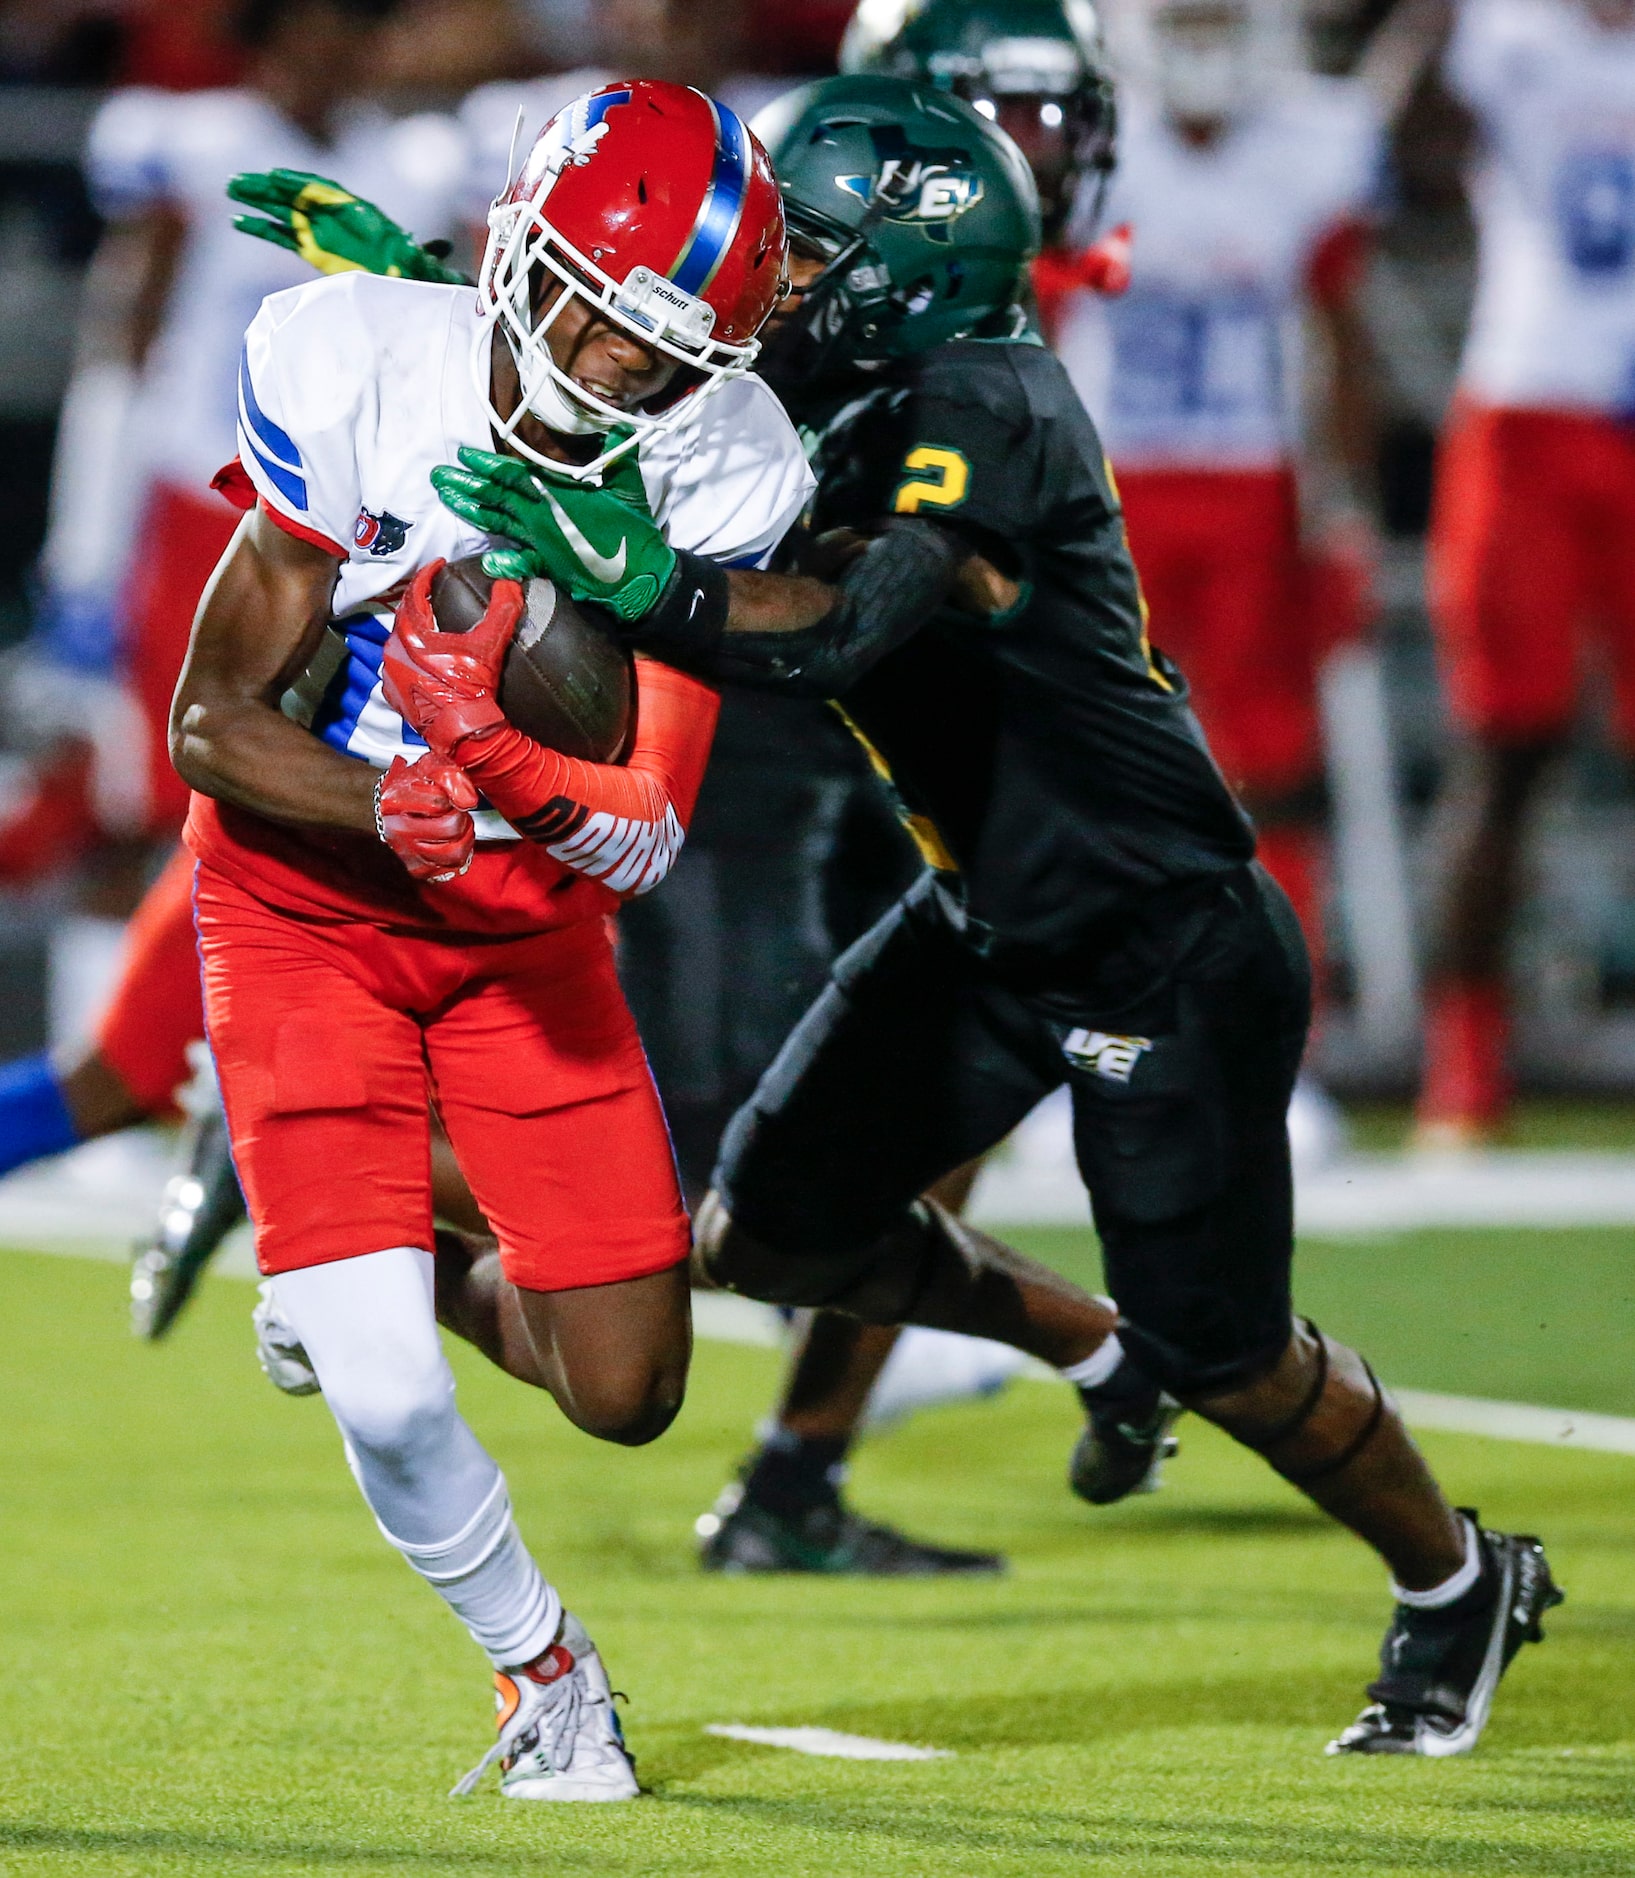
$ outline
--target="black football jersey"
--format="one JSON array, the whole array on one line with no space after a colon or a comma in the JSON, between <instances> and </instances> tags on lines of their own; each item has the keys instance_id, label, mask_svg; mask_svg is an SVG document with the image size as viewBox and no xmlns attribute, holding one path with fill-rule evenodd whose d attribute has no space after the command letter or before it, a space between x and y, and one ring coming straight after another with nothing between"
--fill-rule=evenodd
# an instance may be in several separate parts
<instances>
[{"instance_id":1,"label":"black football jersey","mask_svg":"<svg viewBox=\"0 0 1635 1878\"><path fill-rule=\"evenodd\" d=\"M1141 588L1128 551L1116 488L1095 430L1058 360L1035 340L955 342L895 366L829 413L791 413L820 428L813 461L820 481L812 527L872 529L885 514L910 514L948 526L1023 585L1011 613L989 621L947 610L868 670L838 702L899 796L907 819L973 942L985 953L1037 960L1071 956L1156 888L1234 871L1253 856L1253 832L1208 752L1178 670L1148 642Z\"/></svg>"}]
</instances>

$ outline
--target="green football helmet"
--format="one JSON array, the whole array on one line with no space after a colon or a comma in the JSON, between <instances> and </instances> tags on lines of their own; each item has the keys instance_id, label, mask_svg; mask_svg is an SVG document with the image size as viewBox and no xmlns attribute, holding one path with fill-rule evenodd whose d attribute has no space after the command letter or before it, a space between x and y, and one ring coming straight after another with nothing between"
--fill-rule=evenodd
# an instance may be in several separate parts
<instances>
[{"instance_id":1,"label":"green football helmet","mask_svg":"<svg viewBox=\"0 0 1635 1878\"><path fill-rule=\"evenodd\" d=\"M1092 0L863 0L846 31L840 66L845 73L875 71L919 80L963 97L1012 135L1032 167L1040 191L1046 240L1058 240L1077 206L1088 232L1116 160L1116 99ZM1081 179L1090 178L1096 194L1088 204L1077 201Z\"/></svg>"},{"instance_id":2,"label":"green football helmet","mask_svg":"<svg viewBox=\"0 0 1635 1878\"><path fill-rule=\"evenodd\" d=\"M909 356L965 336L1008 336L1022 327L1018 306L1026 269L1041 245L1038 198L1029 167L1011 140L961 99L923 84L879 75L835 77L803 86L766 106L751 126L768 150L780 182L792 244L826 265L765 344L759 370L783 390L806 387L834 371Z\"/></svg>"}]
</instances>

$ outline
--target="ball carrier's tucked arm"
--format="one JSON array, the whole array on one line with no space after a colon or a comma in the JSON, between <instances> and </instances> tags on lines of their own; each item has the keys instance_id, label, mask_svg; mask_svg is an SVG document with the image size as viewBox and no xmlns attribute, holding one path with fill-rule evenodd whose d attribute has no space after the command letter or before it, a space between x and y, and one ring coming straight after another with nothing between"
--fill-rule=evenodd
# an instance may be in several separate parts
<instances>
[{"instance_id":1,"label":"ball carrier's tucked arm","mask_svg":"<svg viewBox=\"0 0 1635 1878\"><path fill-rule=\"evenodd\" d=\"M645 811L661 831L677 804L685 815L702 773L709 728L678 723L675 677L649 665L643 739L623 768L574 763L531 743L503 723L494 700L499 668L521 612L520 589L501 582L488 617L469 635L439 634L430 622L427 592L439 562L420 570L410 590L393 676L414 693L424 732L443 732L448 746L382 773L326 747L278 710L278 697L307 660L326 620L337 561L257 513L250 515L206 594L176 699L174 761L194 788L274 822L382 838L413 877L439 883L462 874L476 850L471 813L479 798L472 777L524 822L555 797L559 822L583 825L592 813ZM553 1394L568 1417L592 1434L631 1444L653 1439L673 1418L683 1394L687 1351L685 1286L679 1269L610 1289L530 1291L502 1283L497 1258L474 1278L490 1311L501 1288L511 1333L501 1366ZM438 673L441 661L453 661L471 678L465 715L452 722ZM467 1333L475 1317L460 1304L457 1274L472 1261L456 1257L441 1292L450 1326ZM486 1332L472 1338L498 1359L500 1346Z\"/></svg>"}]
</instances>

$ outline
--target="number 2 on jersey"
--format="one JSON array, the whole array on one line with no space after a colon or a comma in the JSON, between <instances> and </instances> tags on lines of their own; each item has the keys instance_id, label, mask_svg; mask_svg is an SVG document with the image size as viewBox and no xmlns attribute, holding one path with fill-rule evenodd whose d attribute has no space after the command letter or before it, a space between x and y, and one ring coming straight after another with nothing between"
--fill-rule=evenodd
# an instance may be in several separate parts
<instances>
[{"instance_id":1,"label":"number 2 on jersey","mask_svg":"<svg viewBox=\"0 0 1635 1878\"><path fill-rule=\"evenodd\" d=\"M923 507L953 508L964 502L969 487L970 465L964 454L952 449L921 446L910 451L904 461L905 471L909 473L896 492L893 503L894 511L900 514L915 514ZM927 472L935 472L938 480L928 480Z\"/></svg>"}]
</instances>

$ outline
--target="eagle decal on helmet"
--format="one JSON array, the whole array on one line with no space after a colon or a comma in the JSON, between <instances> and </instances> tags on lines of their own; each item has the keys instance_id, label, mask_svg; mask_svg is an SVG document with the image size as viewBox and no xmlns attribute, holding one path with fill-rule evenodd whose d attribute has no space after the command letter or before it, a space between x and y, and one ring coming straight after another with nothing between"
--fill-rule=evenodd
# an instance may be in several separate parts
<instances>
[{"instance_id":1,"label":"eagle decal on helmet","mask_svg":"<svg viewBox=\"0 0 1635 1878\"><path fill-rule=\"evenodd\" d=\"M880 166L873 175L838 175L835 186L854 195L870 206L878 205L888 220L926 223L932 239L947 241L947 224L982 201L985 185L972 166L971 153L962 147L924 148L911 145L900 125L871 126L869 133Z\"/></svg>"}]
</instances>

